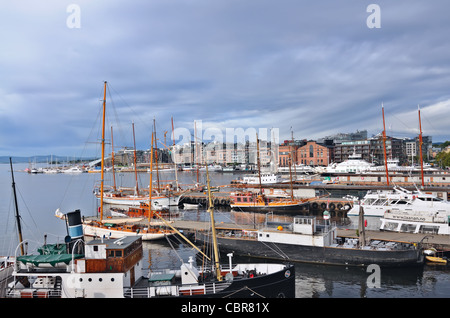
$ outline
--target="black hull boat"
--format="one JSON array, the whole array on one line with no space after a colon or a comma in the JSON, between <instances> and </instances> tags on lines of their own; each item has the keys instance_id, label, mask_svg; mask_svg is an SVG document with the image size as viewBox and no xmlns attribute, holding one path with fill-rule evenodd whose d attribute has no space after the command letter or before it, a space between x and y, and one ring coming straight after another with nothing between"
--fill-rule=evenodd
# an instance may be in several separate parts
<instances>
[{"instance_id":1,"label":"black hull boat","mask_svg":"<svg viewBox=\"0 0 450 318\"><path fill-rule=\"evenodd\" d=\"M184 270L191 265L183 264L180 276L173 278L176 272L154 273L146 279L139 283L125 294L125 297L131 297L138 298L142 297L159 298L173 298L174 296L178 298L295 298L295 265L269 264L259 264L237 264L231 271L223 270L223 278L220 282L215 277L211 280L208 278L216 275L210 271L206 274L201 273L190 283L190 275L197 271L191 268L188 273Z\"/></svg>"},{"instance_id":2,"label":"black hull boat","mask_svg":"<svg viewBox=\"0 0 450 318\"><path fill-rule=\"evenodd\" d=\"M289 225L285 223L281 226L274 223L266 223L266 228L259 230L242 230L217 228L217 239L219 247L222 252L233 252L239 255L284 261L333 265L356 266L367 266L374 263L382 267L398 267L421 266L424 262L424 257L420 245L407 243L374 240L363 244L357 238L342 238L337 236L337 228L331 225L320 226L314 217L303 216L294 218L293 224ZM210 235L206 232L197 232L196 241L205 242L210 241Z\"/></svg>"}]
</instances>

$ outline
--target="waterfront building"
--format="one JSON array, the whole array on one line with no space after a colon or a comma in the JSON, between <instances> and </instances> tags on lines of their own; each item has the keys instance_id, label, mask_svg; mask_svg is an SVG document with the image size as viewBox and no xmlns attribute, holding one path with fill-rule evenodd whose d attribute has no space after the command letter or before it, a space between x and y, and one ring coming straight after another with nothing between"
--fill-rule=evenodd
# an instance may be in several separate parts
<instances>
[{"instance_id":1,"label":"waterfront building","mask_svg":"<svg viewBox=\"0 0 450 318\"><path fill-rule=\"evenodd\" d=\"M312 166L328 166L332 160L333 147L322 144L320 144L315 141L307 141L306 144L298 148L297 153L297 163Z\"/></svg>"}]
</instances>

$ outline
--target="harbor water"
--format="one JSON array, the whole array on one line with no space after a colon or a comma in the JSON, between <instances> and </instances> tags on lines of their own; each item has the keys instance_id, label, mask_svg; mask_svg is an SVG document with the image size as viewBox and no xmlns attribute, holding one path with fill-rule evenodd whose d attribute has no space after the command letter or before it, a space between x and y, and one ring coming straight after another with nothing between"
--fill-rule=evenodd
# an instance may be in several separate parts
<instances>
[{"instance_id":1,"label":"harbor water","mask_svg":"<svg viewBox=\"0 0 450 318\"><path fill-rule=\"evenodd\" d=\"M296 298L443 298L450 297L450 268L437 265L426 265L422 268L383 269L371 268L358 268L303 264L296 264ZM66 235L66 228L63 222L54 216L55 210L59 209L64 213L80 209L83 216L97 216L98 203L92 191L99 182L100 173L64 174L29 174L22 171L29 166L25 164L15 164L14 169L23 236L29 243L29 250L43 242L45 233L49 243L57 241L63 242ZM0 255L14 255L18 243L9 165L3 163L0 167ZM177 244L163 240L154 242L144 242L145 265L153 269L177 266L182 258L185 262L190 256L195 254L192 248L186 244ZM205 209L189 210L173 208L174 214L181 212L182 218L190 220L204 220L208 218ZM222 173L214 172L210 174L212 186L228 184L239 176L232 173ZM127 187L133 187L135 183L134 173L117 173L116 184ZM179 172L178 177L181 184L194 184L198 178L195 172ZM236 219L229 210L219 210L216 215L216 222L232 222ZM139 173L140 187L149 187L149 173ZM160 174L161 180L174 179L174 172L164 172ZM235 261L262 261L235 257ZM111 184L112 178L108 172L105 179ZM200 174L199 181L204 183L205 175Z\"/></svg>"}]
</instances>

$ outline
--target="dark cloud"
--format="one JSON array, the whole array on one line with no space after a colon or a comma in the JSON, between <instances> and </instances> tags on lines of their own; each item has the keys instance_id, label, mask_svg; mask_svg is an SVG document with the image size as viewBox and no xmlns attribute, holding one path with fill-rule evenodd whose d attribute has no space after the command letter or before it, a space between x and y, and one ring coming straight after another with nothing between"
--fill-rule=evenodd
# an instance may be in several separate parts
<instances>
[{"instance_id":1,"label":"dark cloud","mask_svg":"<svg viewBox=\"0 0 450 318\"><path fill-rule=\"evenodd\" d=\"M0 13L2 49L0 53L0 118L3 123L0 128L0 154L18 154L53 153L63 155L75 155L84 148L87 138L97 135L98 115L104 80L111 84L108 96L109 124L121 121L123 139L131 145L131 122L135 122L139 147L146 148L149 144L149 133L155 117L161 138L164 132L171 129L170 118L174 118L176 127L193 128L194 120L202 120L204 127L232 128L263 127L280 129L280 139L289 138L291 126L297 138L318 138L328 134L366 129L375 134L381 130L381 102L385 105L386 114L394 135L413 137L417 132L416 106L420 103L424 119L423 130L437 141L450 139L448 110L450 97L448 91L450 72L448 35L450 30L444 0L428 3L421 1L376 1L381 9L381 29L369 29L366 24L368 1L276 1L260 0L236 1L175 0L129 1L78 1L82 28L68 28L66 21L70 14L67 9L73 2L56 0L43 3L28 1L2 3Z\"/></svg>"}]
</instances>

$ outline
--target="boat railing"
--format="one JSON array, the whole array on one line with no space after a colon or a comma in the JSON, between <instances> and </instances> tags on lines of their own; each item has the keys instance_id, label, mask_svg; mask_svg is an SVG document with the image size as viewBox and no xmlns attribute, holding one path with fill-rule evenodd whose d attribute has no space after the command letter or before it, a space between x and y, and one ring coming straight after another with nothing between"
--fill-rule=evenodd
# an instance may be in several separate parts
<instances>
[{"instance_id":1,"label":"boat railing","mask_svg":"<svg viewBox=\"0 0 450 318\"><path fill-rule=\"evenodd\" d=\"M219 292L223 290L231 284L231 283L225 280L224 281L218 282L182 285L166 285L143 287L132 288L128 288L124 289L124 298L150 298L154 297L175 296L189 296L207 294L214 294Z\"/></svg>"},{"instance_id":2,"label":"boat railing","mask_svg":"<svg viewBox=\"0 0 450 318\"><path fill-rule=\"evenodd\" d=\"M6 292L5 298L61 298L62 293L61 289L47 288L22 288L10 287Z\"/></svg>"}]
</instances>

